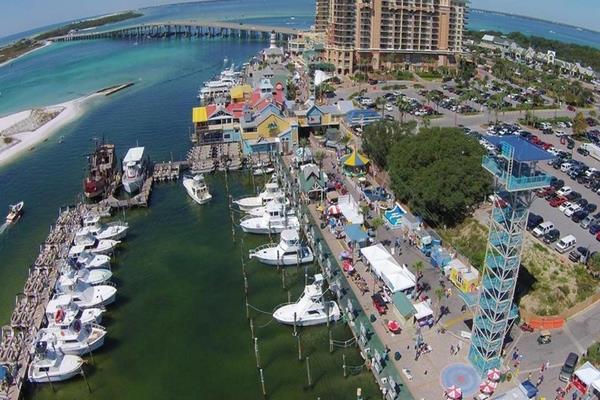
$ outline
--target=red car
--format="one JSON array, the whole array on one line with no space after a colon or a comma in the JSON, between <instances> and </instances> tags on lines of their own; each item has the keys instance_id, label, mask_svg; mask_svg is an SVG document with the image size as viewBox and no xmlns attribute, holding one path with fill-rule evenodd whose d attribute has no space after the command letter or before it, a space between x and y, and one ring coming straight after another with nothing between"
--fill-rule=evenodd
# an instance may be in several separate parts
<instances>
[{"instance_id":1,"label":"red car","mask_svg":"<svg viewBox=\"0 0 600 400\"><path fill-rule=\"evenodd\" d=\"M596 240L599 241L600 241L600 232L598 232L596 236Z\"/></svg>"},{"instance_id":2,"label":"red car","mask_svg":"<svg viewBox=\"0 0 600 400\"><path fill-rule=\"evenodd\" d=\"M552 187L547 187L541 189L536 192L537 197L544 198L555 193L556 189Z\"/></svg>"},{"instance_id":3,"label":"red car","mask_svg":"<svg viewBox=\"0 0 600 400\"><path fill-rule=\"evenodd\" d=\"M571 105L568 105L567 108L569 111L575 112L576 110L577 109L573 106Z\"/></svg>"},{"instance_id":4,"label":"red car","mask_svg":"<svg viewBox=\"0 0 600 400\"><path fill-rule=\"evenodd\" d=\"M540 139L535 135L532 135L529 140L532 144L536 144L540 143Z\"/></svg>"},{"instance_id":5,"label":"red car","mask_svg":"<svg viewBox=\"0 0 600 400\"><path fill-rule=\"evenodd\" d=\"M544 150L547 150L551 148L552 146L552 144L544 142L541 142L540 145Z\"/></svg>"},{"instance_id":6,"label":"red car","mask_svg":"<svg viewBox=\"0 0 600 400\"><path fill-rule=\"evenodd\" d=\"M382 294L377 293L372 296L373 304L379 314L382 315L386 313L387 309L386 303L381 295Z\"/></svg>"},{"instance_id":7,"label":"red car","mask_svg":"<svg viewBox=\"0 0 600 400\"><path fill-rule=\"evenodd\" d=\"M552 207L558 207L567 201L567 198L565 197L558 197L549 202L549 205Z\"/></svg>"}]
</instances>

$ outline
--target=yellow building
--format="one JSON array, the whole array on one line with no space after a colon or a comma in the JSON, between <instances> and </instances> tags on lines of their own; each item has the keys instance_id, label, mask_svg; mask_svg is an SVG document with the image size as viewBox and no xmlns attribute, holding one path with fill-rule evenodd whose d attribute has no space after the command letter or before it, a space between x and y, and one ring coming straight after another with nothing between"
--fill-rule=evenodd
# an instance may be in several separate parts
<instances>
[{"instance_id":1,"label":"yellow building","mask_svg":"<svg viewBox=\"0 0 600 400\"><path fill-rule=\"evenodd\" d=\"M290 153L298 142L298 125L295 120L281 116L278 110L270 109L274 105L269 105L260 112L259 116L249 121L243 120L240 122L243 152L247 154L257 152L279 152Z\"/></svg>"},{"instance_id":2,"label":"yellow building","mask_svg":"<svg viewBox=\"0 0 600 400\"><path fill-rule=\"evenodd\" d=\"M448 265L443 268L452 283L460 290L464 293L471 293L476 292L479 282L479 272L475 268L466 265L459 260L455 258Z\"/></svg>"}]
</instances>

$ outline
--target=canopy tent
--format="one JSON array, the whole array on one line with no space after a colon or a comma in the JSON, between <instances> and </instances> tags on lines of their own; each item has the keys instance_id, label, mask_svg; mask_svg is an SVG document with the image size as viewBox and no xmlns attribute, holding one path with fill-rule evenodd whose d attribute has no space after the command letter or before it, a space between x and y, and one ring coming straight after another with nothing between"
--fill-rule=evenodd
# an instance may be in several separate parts
<instances>
[{"instance_id":1,"label":"canopy tent","mask_svg":"<svg viewBox=\"0 0 600 400\"><path fill-rule=\"evenodd\" d=\"M587 392L590 386L594 384L594 382L600 380L600 371L596 368L587 360L583 365L574 372L574 377L572 380L572 382L577 389L583 393Z\"/></svg>"},{"instance_id":2,"label":"canopy tent","mask_svg":"<svg viewBox=\"0 0 600 400\"><path fill-rule=\"evenodd\" d=\"M415 315L417 311L406 295L403 292L393 293L392 302L400 314L403 318L407 319Z\"/></svg>"},{"instance_id":3,"label":"canopy tent","mask_svg":"<svg viewBox=\"0 0 600 400\"><path fill-rule=\"evenodd\" d=\"M359 153L355 148L352 153L341 158L341 160L344 166L355 168L364 167L371 161L363 155Z\"/></svg>"},{"instance_id":4,"label":"canopy tent","mask_svg":"<svg viewBox=\"0 0 600 400\"><path fill-rule=\"evenodd\" d=\"M399 265L393 257L380 243L376 245L367 247L360 249L361 253L367 260L376 276L383 280L388 287L394 293L402 291L412 291L416 284L416 277L410 272L406 266Z\"/></svg>"},{"instance_id":5,"label":"canopy tent","mask_svg":"<svg viewBox=\"0 0 600 400\"><path fill-rule=\"evenodd\" d=\"M358 243L359 247L362 247L367 244L369 238L367 233L363 230L359 224L350 224L345 227L345 230L347 241L354 242Z\"/></svg>"},{"instance_id":6,"label":"canopy tent","mask_svg":"<svg viewBox=\"0 0 600 400\"><path fill-rule=\"evenodd\" d=\"M429 305L425 302L421 302L414 305L414 306L416 310L416 314L414 316L417 320L426 319L424 318L432 317L433 315L433 311Z\"/></svg>"},{"instance_id":7,"label":"canopy tent","mask_svg":"<svg viewBox=\"0 0 600 400\"><path fill-rule=\"evenodd\" d=\"M363 224L364 220L363 216L359 208L357 203L352 196L348 195L338 196L338 206L341 212L348 222L352 224Z\"/></svg>"}]
</instances>

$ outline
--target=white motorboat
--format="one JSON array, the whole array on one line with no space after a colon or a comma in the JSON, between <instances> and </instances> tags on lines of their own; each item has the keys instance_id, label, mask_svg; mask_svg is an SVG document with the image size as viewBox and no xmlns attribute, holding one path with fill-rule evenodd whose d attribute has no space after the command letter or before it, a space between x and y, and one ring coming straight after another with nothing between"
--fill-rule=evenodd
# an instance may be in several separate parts
<instances>
[{"instance_id":1,"label":"white motorboat","mask_svg":"<svg viewBox=\"0 0 600 400\"><path fill-rule=\"evenodd\" d=\"M69 257L73 258L78 257L82 253L87 250L93 254L100 254L105 255L112 254L117 245L122 242L114 240L99 240L92 236L93 235L87 235L75 236L75 245L70 248L69 253Z\"/></svg>"},{"instance_id":2,"label":"white motorboat","mask_svg":"<svg viewBox=\"0 0 600 400\"><path fill-rule=\"evenodd\" d=\"M302 245L297 230L289 230L281 231L280 242L267 244L250 251L250 258L253 258L264 264L271 265L285 266L302 264L312 262L314 258L312 250L309 246Z\"/></svg>"},{"instance_id":3,"label":"white motorboat","mask_svg":"<svg viewBox=\"0 0 600 400\"><path fill-rule=\"evenodd\" d=\"M90 323L83 324L78 320L74 320L72 324L66 328L58 326L50 326L39 330L36 339L37 343L42 342L46 342L52 349L68 355L84 355L101 347L104 343L105 337L107 332L105 328L99 325Z\"/></svg>"},{"instance_id":4,"label":"white motorboat","mask_svg":"<svg viewBox=\"0 0 600 400\"><path fill-rule=\"evenodd\" d=\"M24 202L22 201L14 205L9 205L9 212L7 216L6 217L6 222L8 223L12 223L18 220L19 218L22 214L24 206Z\"/></svg>"},{"instance_id":5,"label":"white motorboat","mask_svg":"<svg viewBox=\"0 0 600 400\"><path fill-rule=\"evenodd\" d=\"M320 274L314 276L314 283L305 287L305 290L297 302L279 307L274 313L273 316L279 323L290 325L306 326L317 325L327 323L328 317L330 322L338 320L341 315L339 307L335 301L324 301L322 287L324 277Z\"/></svg>"},{"instance_id":6,"label":"white motorboat","mask_svg":"<svg viewBox=\"0 0 600 400\"><path fill-rule=\"evenodd\" d=\"M130 194L133 194L140 190L143 184L146 175L147 163L144 155L145 147L135 147L129 149L124 158L122 164L123 168L122 183L125 191Z\"/></svg>"},{"instance_id":7,"label":"white motorboat","mask_svg":"<svg viewBox=\"0 0 600 400\"><path fill-rule=\"evenodd\" d=\"M92 269L110 269L110 256L106 255L97 254L93 254L87 251L82 251L84 252L79 253L75 261L77 265L81 268Z\"/></svg>"},{"instance_id":8,"label":"white motorboat","mask_svg":"<svg viewBox=\"0 0 600 400\"><path fill-rule=\"evenodd\" d=\"M285 205L278 204L274 202L269 202L266 206L265 211L261 217L256 217L249 215L244 217L240 222L240 226L244 232L259 234L280 233L284 230L289 229L297 229L300 225L298 218L294 215L288 215Z\"/></svg>"},{"instance_id":9,"label":"white motorboat","mask_svg":"<svg viewBox=\"0 0 600 400\"><path fill-rule=\"evenodd\" d=\"M59 298L62 296L69 296L71 301L81 308L84 309L105 306L111 303L115 300L117 290L114 286L104 285L91 286L79 282L72 287L62 287L63 292L58 292L54 299L59 299L59 301L68 301Z\"/></svg>"},{"instance_id":10,"label":"white motorboat","mask_svg":"<svg viewBox=\"0 0 600 400\"><path fill-rule=\"evenodd\" d=\"M127 223L123 222L114 222L106 224L101 224L99 215L87 215L83 221L83 227L75 235L80 236L91 235L99 240L120 240L124 238L129 228Z\"/></svg>"},{"instance_id":11,"label":"white motorboat","mask_svg":"<svg viewBox=\"0 0 600 400\"><path fill-rule=\"evenodd\" d=\"M257 196L249 197L245 197L234 201L233 203L237 205L241 211L250 211L251 209L263 206L268 202L272 200L276 197L280 197L285 196L283 192L279 189L279 184L272 182L265 184L265 190Z\"/></svg>"},{"instance_id":12,"label":"white motorboat","mask_svg":"<svg viewBox=\"0 0 600 400\"><path fill-rule=\"evenodd\" d=\"M100 323L102 320L102 315L105 310L101 308L91 308L83 309L73 302L72 296L64 295L50 300L47 305L45 312L49 327L55 325L55 326L68 327L77 319L81 321L82 324L93 323Z\"/></svg>"},{"instance_id":13,"label":"white motorboat","mask_svg":"<svg viewBox=\"0 0 600 400\"><path fill-rule=\"evenodd\" d=\"M81 373L81 368L83 364L83 360L80 356L63 354L55 350L51 350L47 348L47 343L43 342L36 343L35 355L30 364L28 370L28 380L33 383L40 383L57 382L66 380L72 378Z\"/></svg>"},{"instance_id":14,"label":"white motorboat","mask_svg":"<svg viewBox=\"0 0 600 400\"><path fill-rule=\"evenodd\" d=\"M72 266L67 263L61 268L61 272L56 284L59 292L64 292L59 288L68 287L73 287L78 282L93 286L103 284L109 281L113 274L109 269L95 269L89 270L84 268L80 269L73 268Z\"/></svg>"},{"instance_id":15,"label":"white motorboat","mask_svg":"<svg viewBox=\"0 0 600 400\"><path fill-rule=\"evenodd\" d=\"M197 174L192 177L183 177L183 184L188 194L196 203L200 204L204 204L211 200L212 196L209 192L203 174Z\"/></svg>"},{"instance_id":16,"label":"white motorboat","mask_svg":"<svg viewBox=\"0 0 600 400\"><path fill-rule=\"evenodd\" d=\"M258 167L260 168L255 168L252 172L253 175L255 176L268 175L273 173L274 171L275 173L275 168L271 167Z\"/></svg>"},{"instance_id":17,"label":"white motorboat","mask_svg":"<svg viewBox=\"0 0 600 400\"><path fill-rule=\"evenodd\" d=\"M289 208L290 203L289 199L282 194L281 196L278 196L266 203L268 204L274 202L281 205L285 205L288 215L292 215L295 214L295 210L293 208ZM253 208L246 212L247 214L255 217L259 217L263 215L265 211L267 206L267 205Z\"/></svg>"}]
</instances>

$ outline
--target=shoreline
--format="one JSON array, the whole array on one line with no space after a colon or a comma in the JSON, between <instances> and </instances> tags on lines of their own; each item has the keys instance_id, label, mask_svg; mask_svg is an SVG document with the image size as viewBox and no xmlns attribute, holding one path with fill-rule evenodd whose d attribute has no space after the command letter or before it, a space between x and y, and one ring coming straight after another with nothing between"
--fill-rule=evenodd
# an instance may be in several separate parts
<instances>
[{"instance_id":1,"label":"shoreline","mask_svg":"<svg viewBox=\"0 0 600 400\"><path fill-rule=\"evenodd\" d=\"M84 105L94 98L104 95L102 91L61 103L41 108L41 109L49 111L55 110L59 108L63 108L57 116L43 125L32 131L21 132L10 136L15 141L7 146L0 147L0 167L1 167L20 157L29 150L33 150L36 145L45 141L51 136L65 126L79 118L86 112ZM8 115L0 118L0 132L25 119L31 114L32 109L29 109Z\"/></svg>"},{"instance_id":2,"label":"shoreline","mask_svg":"<svg viewBox=\"0 0 600 400\"><path fill-rule=\"evenodd\" d=\"M46 41L43 45L28 51L18 56L8 60L2 63L0 63L0 68L7 66L12 63L21 58L25 56L47 47L53 44L53 42L51 41Z\"/></svg>"}]
</instances>

